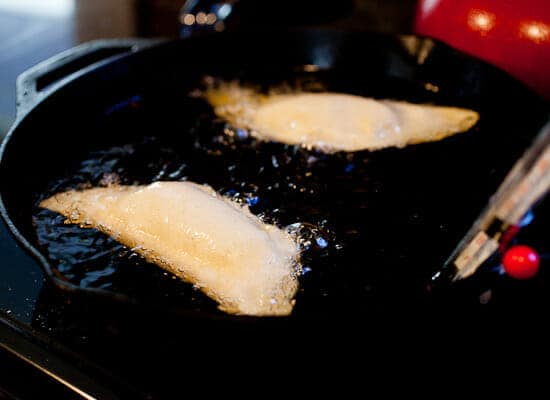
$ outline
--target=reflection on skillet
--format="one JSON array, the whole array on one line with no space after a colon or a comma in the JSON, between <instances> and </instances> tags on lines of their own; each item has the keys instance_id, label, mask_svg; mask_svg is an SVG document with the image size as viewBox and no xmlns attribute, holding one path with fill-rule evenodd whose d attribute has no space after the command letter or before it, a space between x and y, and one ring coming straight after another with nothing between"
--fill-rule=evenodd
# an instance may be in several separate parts
<instances>
[{"instance_id":1,"label":"reflection on skillet","mask_svg":"<svg viewBox=\"0 0 550 400\"><path fill-rule=\"evenodd\" d=\"M366 310L416 304L425 300L424 282L441 263L465 228L470 212L474 217L479 205L460 189L465 182L481 192L493 190L486 185L487 175L474 175L462 161L474 142L491 138L472 139L478 134L471 132L439 142L398 149L327 154L290 145L258 141L216 117L210 105L200 98L182 96L181 115L163 115L161 110L140 97L113 109L102 123L102 127L116 134L119 129L131 129L140 133L138 141L91 152L87 158L69 167L64 175L52 182L37 202L54 194L74 188L104 186L113 176L124 185L145 184L160 180L188 180L209 185L222 194L249 206L251 211L265 221L282 227L293 226L303 239L302 272L294 315L323 314L341 310ZM37 207L34 220L40 244L61 275L71 282L83 287L108 289L144 301L167 302L174 306L218 314L213 302L191 286L148 263L140 256L99 232L64 224L61 216ZM377 94L330 80L332 72L317 72L295 77L290 83L307 90L311 87L369 96ZM399 87L403 100L420 102L434 99L432 90L396 79L386 78L388 87ZM155 136L155 123L160 114L169 119L162 125L172 131ZM489 157L486 164L494 167L495 161Z\"/></svg>"}]
</instances>

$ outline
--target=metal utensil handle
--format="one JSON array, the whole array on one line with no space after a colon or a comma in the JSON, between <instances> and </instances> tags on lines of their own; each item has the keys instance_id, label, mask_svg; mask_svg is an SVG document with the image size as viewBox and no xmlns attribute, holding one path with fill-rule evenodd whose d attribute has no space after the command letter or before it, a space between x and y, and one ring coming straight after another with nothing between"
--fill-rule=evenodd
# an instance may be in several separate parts
<instances>
[{"instance_id":1,"label":"metal utensil handle","mask_svg":"<svg viewBox=\"0 0 550 400\"><path fill-rule=\"evenodd\" d=\"M497 250L505 232L512 226L518 225L527 212L550 190L550 121L542 129L534 142L516 163L486 207L467 234L445 263L444 267L432 277L432 281L438 281L442 279L459 280L470 276Z\"/></svg>"}]
</instances>

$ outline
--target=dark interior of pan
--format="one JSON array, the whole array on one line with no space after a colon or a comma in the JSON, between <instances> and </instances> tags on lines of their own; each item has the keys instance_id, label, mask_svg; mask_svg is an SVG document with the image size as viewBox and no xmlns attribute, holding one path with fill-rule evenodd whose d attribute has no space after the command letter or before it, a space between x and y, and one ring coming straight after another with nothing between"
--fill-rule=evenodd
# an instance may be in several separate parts
<instances>
[{"instance_id":1,"label":"dark interior of pan","mask_svg":"<svg viewBox=\"0 0 550 400\"><path fill-rule=\"evenodd\" d=\"M303 272L292 318L415 308L427 305L426 282L454 248L510 168L548 117L548 105L503 73L443 45L419 38L330 32L291 32L251 34L222 34L160 44L95 66L64 84L19 120L5 146L0 172L1 193L6 215L56 283L65 288L96 292L98 296L162 307L185 314L224 318L213 302L192 286L173 277L97 231L64 224L62 217L36 207L40 199L69 188L101 185L114 176L124 184L144 184L159 180L188 180L208 184L221 193L248 204L252 212L283 228L296 223L304 238ZM261 142L241 134L225 135L226 126L204 100L188 95L202 85L206 76L252 84L264 90L281 85L312 91L328 90L366 96L465 107L478 111L482 118L473 130L438 142L371 152L325 154L288 145ZM458 300L461 304L479 305L480 285ZM38 89L48 91L48 85L65 73L60 70L38 80ZM537 280L535 293L543 293L545 279Z\"/></svg>"}]
</instances>

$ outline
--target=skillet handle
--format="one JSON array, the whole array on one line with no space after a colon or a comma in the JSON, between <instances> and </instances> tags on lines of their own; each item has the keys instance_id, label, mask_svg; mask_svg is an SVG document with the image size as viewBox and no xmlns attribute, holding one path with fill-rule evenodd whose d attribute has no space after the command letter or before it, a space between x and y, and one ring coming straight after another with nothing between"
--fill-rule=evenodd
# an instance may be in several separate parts
<instances>
[{"instance_id":1,"label":"skillet handle","mask_svg":"<svg viewBox=\"0 0 550 400\"><path fill-rule=\"evenodd\" d=\"M85 43L63 52L33 67L19 75L16 85L17 101L17 117L21 118L42 100L80 74L120 56L135 52L158 43L160 39L109 39L105 40L98 40Z\"/></svg>"}]
</instances>

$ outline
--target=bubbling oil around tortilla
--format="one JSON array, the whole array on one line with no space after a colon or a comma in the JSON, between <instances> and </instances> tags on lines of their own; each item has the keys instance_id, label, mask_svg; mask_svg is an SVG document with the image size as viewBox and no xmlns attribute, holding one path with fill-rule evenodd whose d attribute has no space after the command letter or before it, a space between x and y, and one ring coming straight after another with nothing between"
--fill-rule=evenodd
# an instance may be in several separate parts
<instances>
[{"instance_id":1,"label":"bubbling oil around tortilla","mask_svg":"<svg viewBox=\"0 0 550 400\"><path fill-rule=\"evenodd\" d=\"M431 158L440 158L440 144L369 152L327 154L298 146L259 141L217 117L205 100L182 93L181 101L169 111L146 100L131 109L122 109L99 123L106 136L116 137L121 130L133 130L135 139L89 152L81 161L68 167L63 175L51 181L46 190L38 194L36 204L56 193L76 188L104 186L114 182L127 185L149 183L161 180L189 180L210 185L218 192L238 202L244 203L264 221L288 229L300 238L302 272L294 315L311 315L385 307L390 304L410 303L413 296L422 297L420 285L431 272L428 267L411 268L424 250L423 243L430 240L436 248L451 221L440 221L441 204L423 193L437 193L432 187L411 182L410 176L432 173L427 167ZM36 208L34 220L39 243L54 266L68 281L82 287L109 290L143 300L163 301L173 306L209 313L217 313L216 304L190 285L144 260L141 256L98 231L64 224L64 218L47 210ZM308 75L305 85L324 90L324 84ZM408 166L405 174L394 167L399 162ZM446 191L443 181L437 196ZM422 255L426 266L433 265ZM437 259L439 255L435 252L429 256ZM403 198L407 198L407 204L400 204ZM393 213L380 212L391 208Z\"/></svg>"}]
</instances>

